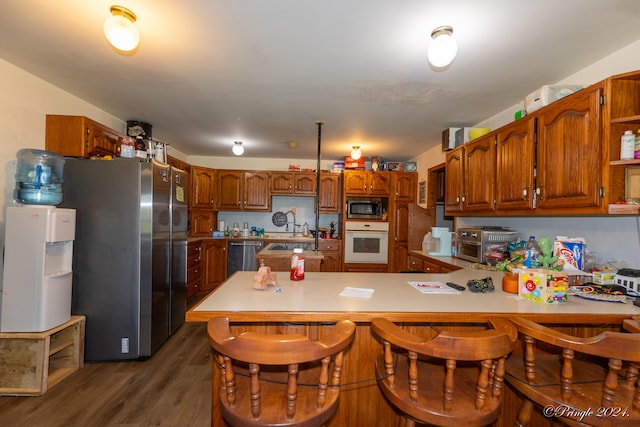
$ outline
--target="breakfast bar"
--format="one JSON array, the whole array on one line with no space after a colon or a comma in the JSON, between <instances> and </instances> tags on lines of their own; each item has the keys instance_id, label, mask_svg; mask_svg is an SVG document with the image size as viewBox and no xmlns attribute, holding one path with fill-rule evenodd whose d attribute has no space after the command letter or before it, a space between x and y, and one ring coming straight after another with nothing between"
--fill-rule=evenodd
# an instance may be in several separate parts
<instances>
[{"instance_id":1,"label":"breakfast bar","mask_svg":"<svg viewBox=\"0 0 640 427\"><path fill-rule=\"evenodd\" d=\"M382 351L380 342L370 332L370 323L373 318L382 317L401 324L410 332L418 334L429 326L450 330L485 330L487 318L521 316L575 335L592 336L606 330L619 330L623 319L640 314L640 308L630 303L616 303L588 300L570 296L567 303L547 304L526 300L501 290L502 272L462 269L447 274L308 272L303 281L296 282L288 280L288 275L278 274L278 284L263 290L254 290L251 285L254 272L237 272L224 283L187 312L187 322L205 322L214 317L229 317L234 333L250 330L260 332L295 332L305 334L313 338L321 337L337 320L348 319L357 323L356 337L344 356L343 383L338 411L328 426L355 425L368 426L381 425L394 425L400 419L379 391L374 376L374 357ZM424 294L416 284L426 284L451 282L464 285L471 279L482 279L491 277L495 287L494 291L484 293L467 290L455 292L450 288ZM516 394L507 392L505 396L502 416L495 425L511 425L518 405ZM214 403L212 415L213 426L222 419ZM214 377L213 400L217 400L218 381Z\"/></svg>"}]
</instances>

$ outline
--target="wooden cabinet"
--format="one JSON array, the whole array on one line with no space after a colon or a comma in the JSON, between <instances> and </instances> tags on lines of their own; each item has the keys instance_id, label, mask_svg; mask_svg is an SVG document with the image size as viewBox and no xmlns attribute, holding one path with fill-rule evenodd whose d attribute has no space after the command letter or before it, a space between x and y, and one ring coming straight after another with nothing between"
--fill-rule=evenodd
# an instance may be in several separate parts
<instances>
[{"instance_id":1,"label":"wooden cabinet","mask_svg":"<svg viewBox=\"0 0 640 427\"><path fill-rule=\"evenodd\" d=\"M227 239L203 239L201 244L202 248L202 286L201 291L205 293L209 293L226 280L227 264Z\"/></svg>"},{"instance_id":2,"label":"wooden cabinet","mask_svg":"<svg viewBox=\"0 0 640 427\"><path fill-rule=\"evenodd\" d=\"M535 200L534 166L535 162L535 120L533 116L529 116L501 128L496 133L496 186L495 190L496 210L533 209Z\"/></svg>"},{"instance_id":3,"label":"wooden cabinet","mask_svg":"<svg viewBox=\"0 0 640 427\"><path fill-rule=\"evenodd\" d=\"M263 171L217 170L217 209L223 211L239 211L243 210L260 211L271 211L271 200L269 172Z\"/></svg>"},{"instance_id":4,"label":"wooden cabinet","mask_svg":"<svg viewBox=\"0 0 640 427\"><path fill-rule=\"evenodd\" d=\"M315 196L316 184L317 177L315 172L271 172L271 177L270 181L271 185L271 195L286 195L309 196Z\"/></svg>"},{"instance_id":5,"label":"wooden cabinet","mask_svg":"<svg viewBox=\"0 0 640 427\"><path fill-rule=\"evenodd\" d=\"M414 202L416 200L417 184L417 173L411 172L393 172L392 178L393 200Z\"/></svg>"},{"instance_id":6,"label":"wooden cabinet","mask_svg":"<svg viewBox=\"0 0 640 427\"><path fill-rule=\"evenodd\" d=\"M409 258L410 269L416 271L424 271L422 272L437 274L441 273L443 274L452 272L460 269L460 267L455 266L442 261L436 261L431 258L427 258L414 255L410 253Z\"/></svg>"},{"instance_id":7,"label":"wooden cabinet","mask_svg":"<svg viewBox=\"0 0 640 427\"><path fill-rule=\"evenodd\" d=\"M114 155L118 152L121 144L125 136L116 131L86 117L80 116L46 115L45 150L55 152L63 156L74 157L84 157Z\"/></svg>"},{"instance_id":8,"label":"wooden cabinet","mask_svg":"<svg viewBox=\"0 0 640 427\"><path fill-rule=\"evenodd\" d=\"M325 272L338 272L342 271L342 240L332 239L318 239L318 249L325 256L320 265L320 271Z\"/></svg>"},{"instance_id":9,"label":"wooden cabinet","mask_svg":"<svg viewBox=\"0 0 640 427\"><path fill-rule=\"evenodd\" d=\"M199 293L201 289L201 282L202 276L201 272L202 262L202 255L201 240L189 241L187 248L187 300L191 299Z\"/></svg>"},{"instance_id":10,"label":"wooden cabinet","mask_svg":"<svg viewBox=\"0 0 640 427\"><path fill-rule=\"evenodd\" d=\"M342 211L342 187L341 174L330 172L321 172L320 181L320 190L318 194L319 200L318 204L320 213L331 214L340 214Z\"/></svg>"},{"instance_id":11,"label":"wooden cabinet","mask_svg":"<svg viewBox=\"0 0 640 427\"><path fill-rule=\"evenodd\" d=\"M187 163L169 155L167 155L167 163L171 166L175 168L180 169L189 173L190 173L191 166Z\"/></svg>"},{"instance_id":12,"label":"wooden cabinet","mask_svg":"<svg viewBox=\"0 0 640 427\"><path fill-rule=\"evenodd\" d=\"M605 82L605 91L609 96L603 106L602 114L604 119L603 134L602 138L604 147L603 156L605 162L603 179L607 186L607 190L605 194L607 212L611 214L629 214L636 215L640 214L640 207L636 204L620 204L630 197L625 186L625 176L631 170L637 171L640 166L640 159L632 160L620 160L620 139L626 130L631 130L635 133L639 133L640 127L640 71L613 76Z\"/></svg>"},{"instance_id":13,"label":"wooden cabinet","mask_svg":"<svg viewBox=\"0 0 640 427\"><path fill-rule=\"evenodd\" d=\"M211 210L193 209L189 209L189 237L211 237L212 231L216 229L216 225L217 213Z\"/></svg>"},{"instance_id":14,"label":"wooden cabinet","mask_svg":"<svg viewBox=\"0 0 640 427\"><path fill-rule=\"evenodd\" d=\"M494 207L494 195L496 152L494 134L488 134L446 153L446 173L445 210L448 214L458 212L469 212L492 211Z\"/></svg>"},{"instance_id":15,"label":"wooden cabinet","mask_svg":"<svg viewBox=\"0 0 640 427\"><path fill-rule=\"evenodd\" d=\"M389 254L389 272L397 272L409 269L408 260L408 250L409 230L408 226L409 212L409 202L405 201L398 201L392 204L390 219Z\"/></svg>"},{"instance_id":16,"label":"wooden cabinet","mask_svg":"<svg viewBox=\"0 0 640 427\"><path fill-rule=\"evenodd\" d=\"M388 196L390 193L392 175L392 172L379 172L367 171L347 170L343 172L344 188L345 195L367 195Z\"/></svg>"},{"instance_id":17,"label":"wooden cabinet","mask_svg":"<svg viewBox=\"0 0 640 427\"><path fill-rule=\"evenodd\" d=\"M216 188L215 183L215 173L213 169L196 166L192 166L190 176L191 183L190 190L189 207L195 209L213 209L215 205L215 192Z\"/></svg>"},{"instance_id":18,"label":"wooden cabinet","mask_svg":"<svg viewBox=\"0 0 640 427\"><path fill-rule=\"evenodd\" d=\"M539 112L536 116L538 121L537 138L537 210L542 212L548 210L552 213L561 214L568 208L573 212L580 211L584 213L600 213L601 198L603 194L602 187L602 146L600 138L601 125L600 104L602 89L598 84L555 102Z\"/></svg>"}]
</instances>

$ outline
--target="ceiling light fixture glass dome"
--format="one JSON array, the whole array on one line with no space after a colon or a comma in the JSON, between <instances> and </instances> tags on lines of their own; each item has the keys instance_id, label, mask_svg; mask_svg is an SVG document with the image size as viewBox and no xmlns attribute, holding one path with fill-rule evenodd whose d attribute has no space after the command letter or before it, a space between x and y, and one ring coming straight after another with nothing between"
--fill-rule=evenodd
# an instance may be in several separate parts
<instances>
[{"instance_id":1,"label":"ceiling light fixture glass dome","mask_svg":"<svg viewBox=\"0 0 640 427\"><path fill-rule=\"evenodd\" d=\"M104 34L111 45L122 51L131 51L137 48L140 40L140 36L134 23L138 17L130 10L124 7L115 5L110 7L112 16L107 19L104 24Z\"/></svg>"},{"instance_id":2,"label":"ceiling light fixture glass dome","mask_svg":"<svg viewBox=\"0 0 640 427\"><path fill-rule=\"evenodd\" d=\"M351 158L355 160L357 160L361 157L362 153L360 147L358 146L353 146L351 153Z\"/></svg>"},{"instance_id":3,"label":"ceiling light fixture glass dome","mask_svg":"<svg viewBox=\"0 0 640 427\"><path fill-rule=\"evenodd\" d=\"M452 36L453 32L453 28L449 26L442 26L433 30L431 36L433 40L429 46L427 54L429 62L435 67L440 68L445 67L451 63L455 59L457 52L457 44L455 40Z\"/></svg>"},{"instance_id":4,"label":"ceiling light fixture glass dome","mask_svg":"<svg viewBox=\"0 0 640 427\"><path fill-rule=\"evenodd\" d=\"M233 153L237 156L239 156L243 154L244 152L244 148L242 144L242 141L234 141L234 144L232 148Z\"/></svg>"}]
</instances>

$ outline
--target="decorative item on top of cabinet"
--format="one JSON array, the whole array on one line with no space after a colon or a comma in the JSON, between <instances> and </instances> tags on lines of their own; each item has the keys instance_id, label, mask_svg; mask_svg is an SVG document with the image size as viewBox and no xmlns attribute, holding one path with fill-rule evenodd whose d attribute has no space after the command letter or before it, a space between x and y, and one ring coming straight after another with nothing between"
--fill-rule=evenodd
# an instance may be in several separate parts
<instances>
[{"instance_id":1,"label":"decorative item on top of cabinet","mask_svg":"<svg viewBox=\"0 0 640 427\"><path fill-rule=\"evenodd\" d=\"M320 213L333 214L340 214L342 211L342 180L341 182L342 174L331 172L321 172L320 181L319 201L318 204Z\"/></svg>"},{"instance_id":2,"label":"decorative item on top of cabinet","mask_svg":"<svg viewBox=\"0 0 640 427\"><path fill-rule=\"evenodd\" d=\"M195 296L200 292L202 276L201 270L202 264L201 262L202 258L201 253L202 255L201 240L193 240L188 242L187 251L187 300L189 300Z\"/></svg>"},{"instance_id":3,"label":"decorative item on top of cabinet","mask_svg":"<svg viewBox=\"0 0 640 427\"><path fill-rule=\"evenodd\" d=\"M218 170L217 171L217 209L221 211L271 211L271 198L269 172L265 171Z\"/></svg>"},{"instance_id":4,"label":"decorative item on top of cabinet","mask_svg":"<svg viewBox=\"0 0 640 427\"><path fill-rule=\"evenodd\" d=\"M391 181L393 172L379 172L352 170L345 170L343 174L344 186L345 195L373 195L388 196L390 193Z\"/></svg>"},{"instance_id":5,"label":"decorative item on top of cabinet","mask_svg":"<svg viewBox=\"0 0 640 427\"><path fill-rule=\"evenodd\" d=\"M315 196L316 180L316 172L271 172L270 185L272 195L292 195Z\"/></svg>"},{"instance_id":6,"label":"decorative item on top of cabinet","mask_svg":"<svg viewBox=\"0 0 640 427\"><path fill-rule=\"evenodd\" d=\"M82 116L46 115L45 150L54 152L66 157L84 157L112 155L116 154L125 136L118 132L88 118Z\"/></svg>"},{"instance_id":7,"label":"decorative item on top of cabinet","mask_svg":"<svg viewBox=\"0 0 640 427\"><path fill-rule=\"evenodd\" d=\"M202 248L202 284L201 293L209 293L215 289L226 280L227 264L227 239L203 239L201 242Z\"/></svg>"},{"instance_id":8,"label":"decorative item on top of cabinet","mask_svg":"<svg viewBox=\"0 0 640 427\"><path fill-rule=\"evenodd\" d=\"M215 182L215 171L210 168L196 166L192 166L190 174L190 187L189 208L213 209L215 205L215 191L216 187Z\"/></svg>"}]
</instances>

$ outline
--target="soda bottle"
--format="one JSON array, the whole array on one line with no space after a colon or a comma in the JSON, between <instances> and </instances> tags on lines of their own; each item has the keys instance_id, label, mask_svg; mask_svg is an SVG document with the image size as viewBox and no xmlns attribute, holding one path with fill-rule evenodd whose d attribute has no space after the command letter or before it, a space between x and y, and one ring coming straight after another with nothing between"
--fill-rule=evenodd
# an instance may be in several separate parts
<instances>
[{"instance_id":1,"label":"soda bottle","mask_svg":"<svg viewBox=\"0 0 640 427\"><path fill-rule=\"evenodd\" d=\"M293 253L291 257L291 262L290 279L294 281L299 281L304 279L304 256L302 248L294 248Z\"/></svg>"}]
</instances>

